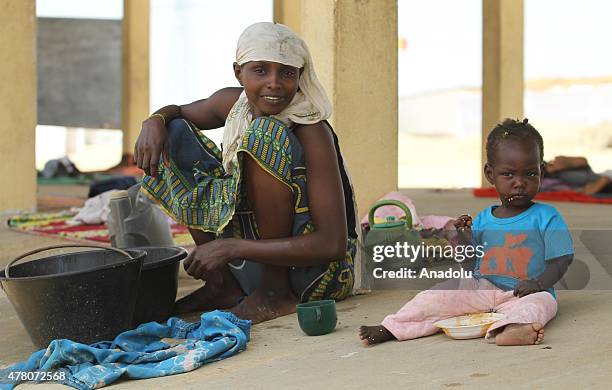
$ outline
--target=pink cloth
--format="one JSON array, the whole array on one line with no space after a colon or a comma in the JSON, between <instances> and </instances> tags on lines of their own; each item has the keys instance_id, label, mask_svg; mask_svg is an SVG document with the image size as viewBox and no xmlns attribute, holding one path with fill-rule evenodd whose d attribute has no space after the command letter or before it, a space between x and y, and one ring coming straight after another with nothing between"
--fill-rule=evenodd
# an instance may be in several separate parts
<instances>
[{"instance_id":1,"label":"pink cloth","mask_svg":"<svg viewBox=\"0 0 612 390\"><path fill-rule=\"evenodd\" d=\"M544 325L557 315L557 301L549 292L539 292L520 298L514 296L512 291L503 291L485 279L466 278L466 279L452 279L434 286L432 289L421 292L408 302L395 314L386 316L381 324L393 334L400 341L411 339L434 334L441 330L433 325L437 321L455 316L493 311L504 314L506 318L495 323L488 329L487 338L495 330L509 324L516 324L539 323Z\"/></svg>"},{"instance_id":2,"label":"pink cloth","mask_svg":"<svg viewBox=\"0 0 612 390\"><path fill-rule=\"evenodd\" d=\"M421 228L426 229L430 228L441 229L450 221L455 219L451 218L453 217L430 215L420 218L417 213L416 208L412 200L407 196L397 191L392 191L378 200L396 200L404 203L411 212L412 216L413 228ZM375 212L375 217L385 219L390 216L393 216L399 219L404 216L404 212L399 208L395 206L384 206L379 208ZM366 214L361 221L361 225L363 226L368 224L368 215Z\"/></svg>"},{"instance_id":3,"label":"pink cloth","mask_svg":"<svg viewBox=\"0 0 612 390\"><path fill-rule=\"evenodd\" d=\"M428 215L421 217L421 221L424 229L432 228L437 229L441 229L445 228L455 230L454 226L452 224L447 225L449 221L455 221L455 219L451 217L447 216Z\"/></svg>"}]
</instances>

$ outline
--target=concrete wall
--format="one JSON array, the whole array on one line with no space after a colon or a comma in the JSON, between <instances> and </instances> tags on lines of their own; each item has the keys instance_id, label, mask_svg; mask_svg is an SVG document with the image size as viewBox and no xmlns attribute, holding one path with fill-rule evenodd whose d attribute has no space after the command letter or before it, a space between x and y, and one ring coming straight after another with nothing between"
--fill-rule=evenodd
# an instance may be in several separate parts
<instances>
[{"instance_id":1,"label":"concrete wall","mask_svg":"<svg viewBox=\"0 0 612 390\"><path fill-rule=\"evenodd\" d=\"M397 189L398 159L397 26L397 0L302 0L301 5L302 20L301 25L303 37L310 47L317 73L332 102L334 112L331 121L338 136L345 161L351 173L360 216L366 213L373 202L388 192ZM356 289L369 288L363 258L359 252L355 261Z\"/></svg>"},{"instance_id":2,"label":"concrete wall","mask_svg":"<svg viewBox=\"0 0 612 390\"><path fill-rule=\"evenodd\" d=\"M345 159L352 174L359 210L362 215L374 201L386 193L397 188L398 125L397 62L397 5L395 0L349 0L343 1L321 0L307 0L302 2L302 35L310 47L318 75L332 101L334 112L331 121L339 137Z\"/></svg>"},{"instance_id":3,"label":"concrete wall","mask_svg":"<svg viewBox=\"0 0 612 390\"><path fill-rule=\"evenodd\" d=\"M523 118L524 77L524 0L483 0L483 75L482 98L482 142L481 153L482 163L486 161L485 145L487 137L494 126L505 118ZM482 173L481 182L482 186L490 186Z\"/></svg>"},{"instance_id":4,"label":"concrete wall","mask_svg":"<svg viewBox=\"0 0 612 390\"><path fill-rule=\"evenodd\" d=\"M31 209L35 207L36 201L35 140L36 114L36 29L35 0L1 0L2 23L0 23L0 53L3 53L3 61L0 61L0 78L2 85L0 92L0 155L2 159L0 166L0 176L4 181L0 195L0 212L18 209Z\"/></svg>"},{"instance_id":5,"label":"concrete wall","mask_svg":"<svg viewBox=\"0 0 612 390\"><path fill-rule=\"evenodd\" d=\"M142 121L149 116L149 95L150 91L149 74L149 45L150 39L149 35L150 7L149 0L124 0L124 12L122 28L123 35L122 58L122 108L123 150L124 156L133 154L134 146L140 131Z\"/></svg>"},{"instance_id":6,"label":"concrete wall","mask_svg":"<svg viewBox=\"0 0 612 390\"><path fill-rule=\"evenodd\" d=\"M301 35L302 9L301 0L274 0L273 19L274 22L284 24L291 28L295 32L299 35Z\"/></svg>"},{"instance_id":7,"label":"concrete wall","mask_svg":"<svg viewBox=\"0 0 612 390\"><path fill-rule=\"evenodd\" d=\"M46 125L98 128L121 128L121 20L102 20L47 18L39 18L37 34L38 76L38 123Z\"/></svg>"}]
</instances>

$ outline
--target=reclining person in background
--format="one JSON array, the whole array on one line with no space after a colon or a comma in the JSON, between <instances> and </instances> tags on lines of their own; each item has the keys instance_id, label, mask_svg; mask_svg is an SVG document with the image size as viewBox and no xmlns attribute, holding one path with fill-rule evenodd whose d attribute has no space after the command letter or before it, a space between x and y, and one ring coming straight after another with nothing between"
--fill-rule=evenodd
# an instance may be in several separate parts
<instances>
[{"instance_id":1,"label":"reclining person in background","mask_svg":"<svg viewBox=\"0 0 612 390\"><path fill-rule=\"evenodd\" d=\"M542 187L542 191L554 191L568 188L575 189L590 195L604 193L612 193L612 179L608 176L604 174L598 174L593 171L585 157L579 157L557 156L552 161L545 163L544 179Z\"/></svg>"}]
</instances>

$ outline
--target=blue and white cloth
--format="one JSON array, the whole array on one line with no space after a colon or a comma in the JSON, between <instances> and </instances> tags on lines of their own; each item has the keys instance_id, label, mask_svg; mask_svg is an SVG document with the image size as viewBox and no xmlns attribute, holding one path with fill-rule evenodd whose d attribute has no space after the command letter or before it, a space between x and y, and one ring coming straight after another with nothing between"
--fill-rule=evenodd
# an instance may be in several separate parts
<instances>
[{"instance_id":1,"label":"blue and white cloth","mask_svg":"<svg viewBox=\"0 0 612 390\"><path fill-rule=\"evenodd\" d=\"M64 378L60 383L79 389L93 389L107 386L120 378L139 379L159 377L187 372L198 368L204 364L223 359L245 350L250 337L251 321L240 319L230 312L213 311L202 314L199 323L190 323L175 317L169 319L166 324L152 322L141 325L135 329L121 333L111 342L103 342L87 345L64 339L53 340L46 349L33 353L28 360L16 364L0 371L0 389L7 390L14 388L20 381L8 380L10 372L56 371L63 374Z\"/></svg>"}]
</instances>

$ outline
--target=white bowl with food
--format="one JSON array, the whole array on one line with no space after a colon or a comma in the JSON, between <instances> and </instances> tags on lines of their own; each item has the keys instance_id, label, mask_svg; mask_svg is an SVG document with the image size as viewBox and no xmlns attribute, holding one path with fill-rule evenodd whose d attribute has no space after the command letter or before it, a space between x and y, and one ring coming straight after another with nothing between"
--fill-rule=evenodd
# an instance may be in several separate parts
<instances>
[{"instance_id":1,"label":"white bowl with food","mask_svg":"<svg viewBox=\"0 0 612 390\"><path fill-rule=\"evenodd\" d=\"M497 321L505 318L505 314L488 312L489 313L481 313L469 314L450 318L436 322L433 325L443 330L445 334L454 339L470 339L484 337L490 326Z\"/></svg>"}]
</instances>

